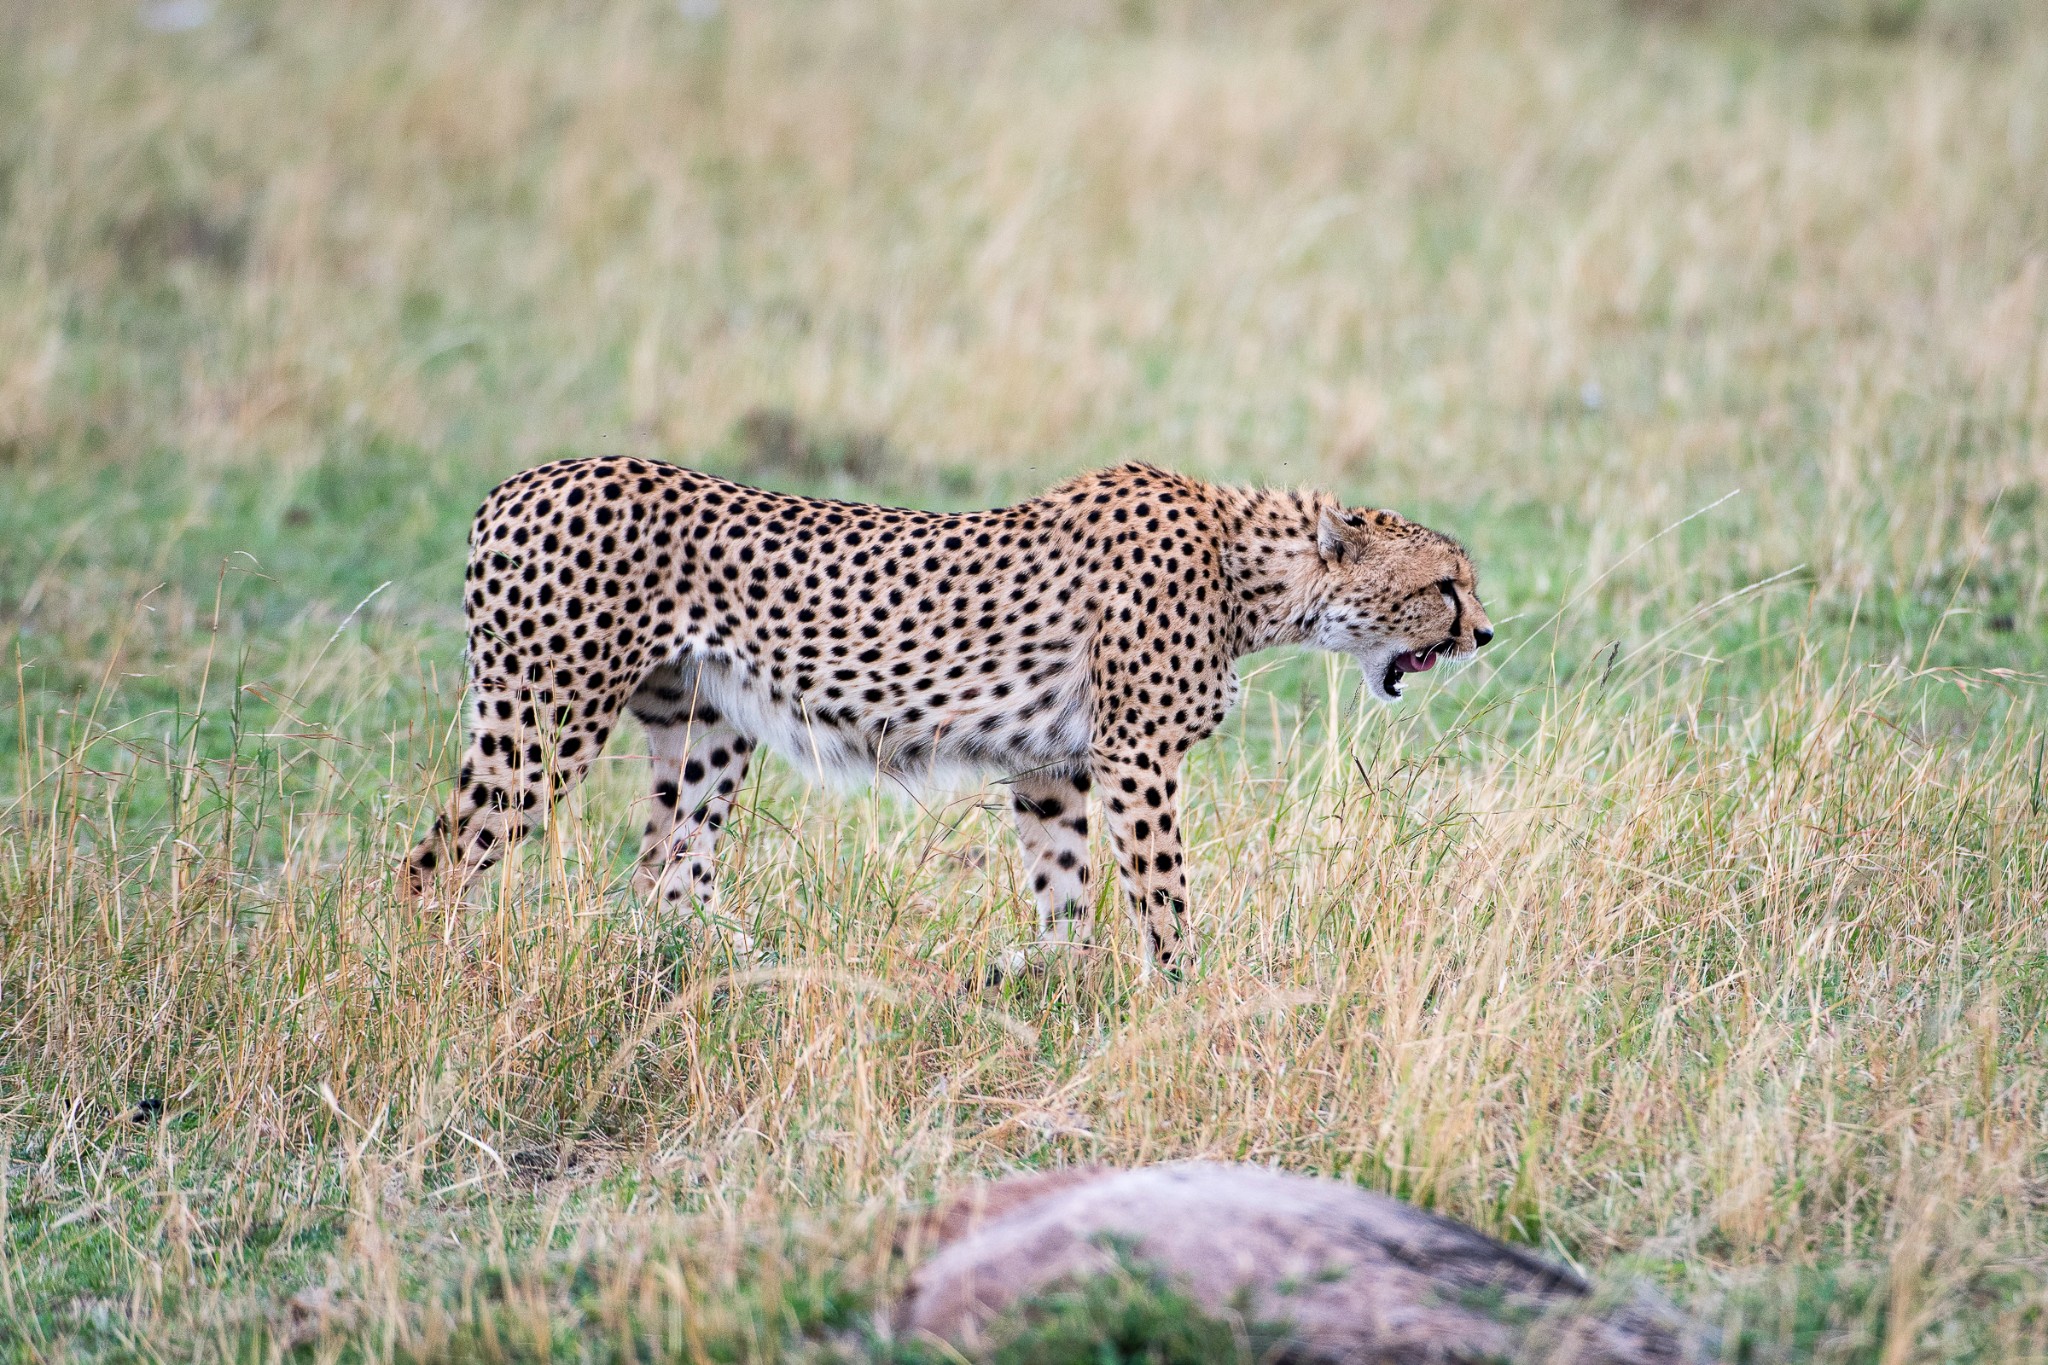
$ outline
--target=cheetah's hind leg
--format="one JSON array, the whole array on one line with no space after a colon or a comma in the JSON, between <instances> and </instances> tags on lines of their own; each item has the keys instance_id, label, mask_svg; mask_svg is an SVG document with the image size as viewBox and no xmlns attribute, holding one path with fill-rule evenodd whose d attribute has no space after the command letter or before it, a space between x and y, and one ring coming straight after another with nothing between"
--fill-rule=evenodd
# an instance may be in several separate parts
<instances>
[{"instance_id":1,"label":"cheetah's hind leg","mask_svg":"<svg viewBox=\"0 0 2048 1365\"><path fill-rule=\"evenodd\" d=\"M557 690L508 675L510 668L479 669L472 678L469 697L469 731L451 811L437 818L431 832L414 847L405 864L406 888L417 899L438 881L463 886L541 825L551 807L583 778L605 743L624 697L616 686Z\"/></svg>"},{"instance_id":2,"label":"cheetah's hind leg","mask_svg":"<svg viewBox=\"0 0 2048 1365\"><path fill-rule=\"evenodd\" d=\"M736 958L752 954L753 937L720 918L717 850L735 796L747 773L753 745L712 707L694 698L686 680L674 670L660 669L633 695L628 705L648 731L652 772L651 810L632 886L643 905L651 904L662 921L672 920L687 900Z\"/></svg>"}]
</instances>

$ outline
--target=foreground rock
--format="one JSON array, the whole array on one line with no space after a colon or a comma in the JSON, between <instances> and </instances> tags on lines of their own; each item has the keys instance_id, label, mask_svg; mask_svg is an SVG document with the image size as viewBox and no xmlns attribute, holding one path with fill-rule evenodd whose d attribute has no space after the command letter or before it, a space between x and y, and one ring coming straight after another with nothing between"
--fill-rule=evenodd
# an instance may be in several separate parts
<instances>
[{"instance_id":1,"label":"foreground rock","mask_svg":"<svg viewBox=\"0 0 2048 1365\"><path fill-rule=\"evenodd\" d=\"M1617 1365L1700 1360L1705 1354L1701 1332L1648 1297L1614 1302L1572 1271L1489 1238L1467 1227L1343 1182L1222 1164L1183 1163L1126 1171L1082 1169L1015 1178L980 1188L939 1210L926 1232L939 1249L913 1276L896 1318L899 1330L941 1339L971 1353L987 1345L990 1325L1005 1310L1049 1288L1118 1269L1118 1255L1162 1273L1206 1313L1285 1327L1285 1360L1389 1365L1500 1360Z\"/></svg>"}]
</instances>

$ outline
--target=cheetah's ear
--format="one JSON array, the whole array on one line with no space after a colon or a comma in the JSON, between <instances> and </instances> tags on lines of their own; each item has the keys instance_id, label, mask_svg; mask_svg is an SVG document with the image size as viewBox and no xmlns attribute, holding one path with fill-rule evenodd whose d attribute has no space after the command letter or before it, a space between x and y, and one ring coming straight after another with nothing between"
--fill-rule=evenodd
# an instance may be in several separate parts
<instances>
[{"instance_id":1,"label":"cheetah's ear","mask_svg":"<svg viewBox=\"0 0 2048 1365\"><path fill-rule=\"evenodd\" d=\"M1325 564L1333 567L1342 564L1359 553L1367 537L1365 518L1357 512L1325 507L1319 515L1316 536L1319 553Z\"/></svg>"}]
</instances>

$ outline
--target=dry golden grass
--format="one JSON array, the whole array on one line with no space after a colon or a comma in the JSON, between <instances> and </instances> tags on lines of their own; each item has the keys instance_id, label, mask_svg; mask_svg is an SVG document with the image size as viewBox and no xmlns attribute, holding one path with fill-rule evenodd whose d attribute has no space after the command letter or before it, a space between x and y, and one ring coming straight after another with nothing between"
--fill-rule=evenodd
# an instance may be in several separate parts
<instances>
[{"instance_id":1,"label":"dry golden grass","mask_svg":"<svg viewBox=\"0 0 2048 1365\"><path fill-rule=\"evenodd\" d=\"M219 4L183 33L172 5L0 9L0 606L18 647L0 838L0 1352L12 1356L806 1359L887 1352L862 1324L891 1282L894 1211L954 1182L1023 1165L1211 1155L1349 1175L1592 1267L1652 1279L1766 1358L2048 1360L2048 939L2041 674L2048 661L2048 29L2026 5L1810 6L1770 26L1744 6L1208 4L448 4ZM866 443L873 486L813 468L825 488L960 504L1026 492L1071 469L1134 456L1213 476L1313 482L1425 514L1472 543L1502 640L1484 666L1390 714L1359 708L1347 669L1296 658L1256 661L1245 713L1197 760L1188 819L1202 961L1181 989L1140 986L1115 908L1092 958L999 993L961 989L1027 930L1004 820L973 797L913 804L807 793L774 764L750 788L726 875L774 961L738 970L674 935L633 934L621 875L642 778L624 743L548 833L462 909L423 920L394 899L389 875L451 766L462 523L494 478L558 450L633 450L748 472L736 422L767 408Z\"/></svg>"}]
</instances>

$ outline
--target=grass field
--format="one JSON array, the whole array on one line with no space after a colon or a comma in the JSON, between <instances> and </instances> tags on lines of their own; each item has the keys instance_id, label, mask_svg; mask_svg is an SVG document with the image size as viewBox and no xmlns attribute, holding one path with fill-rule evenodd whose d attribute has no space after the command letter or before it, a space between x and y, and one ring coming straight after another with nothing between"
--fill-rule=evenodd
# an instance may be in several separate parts
<instances>
[{"instance_id":1,"label":"grass field","mask_svg":"<svg viewBox=\"0 0 2048 1365\"><path fill-rule=\"evenodd\" d=\"M0 610L15 676L0 743L0 1359L908 1359L876 1329L899 1214L958 1182L1024 1167L1204 1155L1349 1176L1617 1279L1641 1279L1723 1329L1730 1358L1880 1362L2048 1359L2048 14L2024 0L1028 3L0 3ZM624 885L643 781L627 735L541 839L460 911L422 918L395 898L391 872L451 777L461 670L457 595L466 518L496 479L556 453L650 453L782 487L944 506L992 505L1084 468L1134 456L1214 478L1320 484L1427 519L1470 544L1501 640L1457 680L1419 679L1398 711L1361 703L1349 664L1262 655L1232 726L1195 757L1187 819L1201 963L1179 988L1138 982L1134 935L1113 906L1093 958L990 993L962 988L1029 931L1007 819L974 794L924 803L812 793L771 761L748 787L726 876L771 960L740 969L675 930L636 936Z\"/></svg>"}]
</instances>

